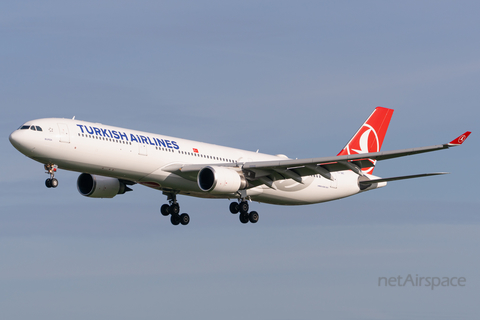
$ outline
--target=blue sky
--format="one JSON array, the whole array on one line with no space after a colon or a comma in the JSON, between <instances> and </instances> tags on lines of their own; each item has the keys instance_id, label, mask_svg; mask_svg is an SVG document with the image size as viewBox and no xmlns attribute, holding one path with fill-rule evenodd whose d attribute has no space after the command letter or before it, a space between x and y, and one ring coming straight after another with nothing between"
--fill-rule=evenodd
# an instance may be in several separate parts
<instances>
[{"instance_id":1,"label":"blue sky","mask_svg":"<svg viewBox=\"0 0 480 320\"><path fill-rule=\"evenodd\" d=\"M1 161L4 171L0 178L0 317L7 319L247 319L420 319L424 318L475 319L478 312L479 271L478 156L480 55L478 12L480 5L473 1L329 1L155 2L99 1L5 1L0 4L0 31ZM310 206L286 207L253 203L252 207L261 214L258 225L243 225L228 210L228 201L179 197L182 210L192 216L189 227L174 227L158 211L166 199L161 193L136 185L133 192L110 199L91 199L80 196L75 185L78 173L59 171L60 186L55 190L45 188L43 166L21 155L9 144L8 135L27 120L46 117L71 117L141 130L297 158L336 155L376 105L396 109L382 149L389 150L446 143L467 130L474 131L463 147L379 163L374 173L382 177L448 170L450 175L389 183L387 187L343 200ZM430 277L466 277L466 286L431 289L423 287L378 287L378 277L405 277L409 274Z\"/></svg>"}]
</instances>

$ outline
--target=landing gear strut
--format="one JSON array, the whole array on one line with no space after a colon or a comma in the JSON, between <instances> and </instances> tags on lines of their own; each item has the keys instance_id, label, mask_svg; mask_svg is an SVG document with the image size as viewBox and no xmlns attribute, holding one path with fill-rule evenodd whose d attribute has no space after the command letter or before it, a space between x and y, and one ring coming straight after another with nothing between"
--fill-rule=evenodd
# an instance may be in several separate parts
<instances>
[{"instance_id":1,"label":"landing gear strut","mask_svg":"<svg viewBox=\"0 0 480 320\"><path fill-rule=\"evenodd\" d=\"M44 167L47 172L46 173L50 174L50 178L46 179L45 184L47 188L56 188L58 185L58 181L55 177L54 179L55 172L57 171L58 166L53 164L45 164L45 166Z\"/></svg>"},{"instance_id":2,"label":"landing gear strut","mask_svg":"<svg viewBox=\"0 0 480 320\"><path fill-rule=\"evenodd\" d=\"M180 211L180 207L176 200L176 194L174 193L167 193L169 204L165 204L161 206L160 211L162 215L166 216L171 215L170 220L173 226L174 225L180 225L178 224L186 225L189 223L190 219L189 215L185 213L179 215Z\"/></svg>"},{"instance_id":3,"label":"landing gear strut","mask_svg":"<svg viewBox=\"0 0 480 320\"><path fill-rule=\"evenodd\" d=\"M241 223L245 224L249 222L254 223L258 222L259 218L259 214L255 211L248 213L249 207L249 206L248 202L243 199L239 202L232 202L230 205L230 211L233 215L240 212L239 219Z\"/></svg>"}]
</instances>

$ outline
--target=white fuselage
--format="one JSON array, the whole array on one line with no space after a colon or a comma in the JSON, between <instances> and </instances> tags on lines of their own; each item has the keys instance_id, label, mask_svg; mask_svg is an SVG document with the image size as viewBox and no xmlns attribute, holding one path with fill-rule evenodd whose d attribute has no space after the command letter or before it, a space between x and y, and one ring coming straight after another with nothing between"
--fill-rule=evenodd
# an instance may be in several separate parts
<instances>
[{"instance_id":1,"label":"white fuselage","mask_svg":"<svg viewBox=\"0 0 480 320\"><path fill-rule=\"evenodd\" d=\"M196 182L182 177L165 169L173 165L198 164L212 165L230 163L240 168L245 161L257 161L284 160L284 157L264 154L188 140L71 119L49 118L29 121L24 125L34 125L40 127L43 131L25 130L15 130L10 137L11 142L20 152L37 161L46 164L55 164L62 169L111 177L133 181L160 190L174 190L180 194L208 198L236 198L236 194L212 194L201 190ZM303 177L302 184L290 179L274 181L274 188L262 185L246 190L246 196L254 201L284 205L297 205L317 203L342 198L361 192L357 182L359 176L350 170L332 172L333 181L318 175Z\"/></svg>"}]
</instances>

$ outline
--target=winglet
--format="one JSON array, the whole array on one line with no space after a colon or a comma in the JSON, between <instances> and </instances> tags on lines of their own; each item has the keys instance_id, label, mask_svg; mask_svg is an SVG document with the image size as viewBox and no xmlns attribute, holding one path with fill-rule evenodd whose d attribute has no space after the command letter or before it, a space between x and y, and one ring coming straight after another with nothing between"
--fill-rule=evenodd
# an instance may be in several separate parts
<instances>
[{"instance_id":1,"label":"winglet","mask_svg":"<svg viewBox=\"0 0 480 320\"><path fill-rule=\"evenodd\" d=\"M472 132L468 131L466 132L455 139L448 143L448 146L457 146L463 144L463 143L471 133Z\"/></svg>"}]
</instances>

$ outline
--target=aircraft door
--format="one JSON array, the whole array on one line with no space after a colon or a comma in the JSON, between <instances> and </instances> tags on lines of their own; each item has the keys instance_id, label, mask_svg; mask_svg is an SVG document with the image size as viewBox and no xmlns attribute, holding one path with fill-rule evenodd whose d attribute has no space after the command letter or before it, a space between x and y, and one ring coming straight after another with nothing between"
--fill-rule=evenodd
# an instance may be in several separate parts
<instances>
[{"instance_id":1,"label":"aircraft door","mask_svg":"<svg viewBox=\"0 0 480 320\"><path fill-rule=\"evenodd\" d=\"M70 137L68 127L67 125L62 123L58 123L59 131L59 136L60 134L59 140L60 142L69 143L70 143Z\"/></svg>"}]
</instances>

